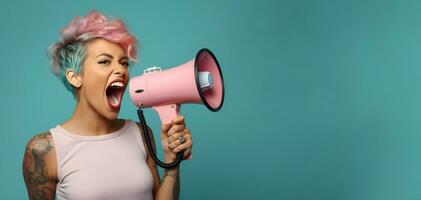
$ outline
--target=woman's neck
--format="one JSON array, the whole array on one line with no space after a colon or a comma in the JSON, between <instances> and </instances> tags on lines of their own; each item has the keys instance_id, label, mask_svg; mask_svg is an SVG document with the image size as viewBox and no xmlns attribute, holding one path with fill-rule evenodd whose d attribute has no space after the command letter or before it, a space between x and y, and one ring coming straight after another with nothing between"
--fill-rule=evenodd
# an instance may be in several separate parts
<instances>
[{"instance_id":1,"label":"woman's neck","mask_svg":"<svg viewBox=\"0 0 421 200\"><path fill-rule=\"evenodd\" d=\"M90 105L85 101L78 101L74 112L70 119L61 125L64 128L69 131L80 135L95 136L107 134L119 130L124 124L124 120L116 119L110 120L106 118L99 113Z\"/></svg>"}]
</instances>

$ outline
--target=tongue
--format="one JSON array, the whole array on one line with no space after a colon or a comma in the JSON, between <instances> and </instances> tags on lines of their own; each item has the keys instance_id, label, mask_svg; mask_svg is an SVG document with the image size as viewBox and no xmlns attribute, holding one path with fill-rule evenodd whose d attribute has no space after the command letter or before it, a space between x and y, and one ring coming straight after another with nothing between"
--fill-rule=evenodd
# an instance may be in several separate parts
<instances>
[{"instance_id":1,"label":"tongue","mask_svg":"<svg viewBox=\"0 0 421 200\"><path fill-rule=\"evenodd\" d=\"M109 94L107 96L107 100L111 107L113 108L117 108L119 107L121 102L120 103L121 99L122 91L119 89L110 89Z\"/></svg>"},{"instance_id":2,"label":"tongue","mask_svg":"<svg viewBox=\"0 0 421 200\"><path fill-rule=\"evenodd\" d=\"M118 97L114 94L108 97L108 99L109 104L111 104L113 106L117 106L119 105L119 101Z\"/></svg>"}]
</instances>

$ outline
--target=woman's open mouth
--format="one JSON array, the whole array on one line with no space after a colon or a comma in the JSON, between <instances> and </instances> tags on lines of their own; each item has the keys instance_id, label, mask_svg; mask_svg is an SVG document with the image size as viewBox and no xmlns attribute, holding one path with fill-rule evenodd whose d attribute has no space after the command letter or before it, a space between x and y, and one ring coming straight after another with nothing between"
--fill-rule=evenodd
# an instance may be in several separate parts
<instances>
[{"instance_id":1,"label":"woman's open mouth","mask_svg":"<svg viewBox=\"0 0 421 200\"><path fill-rule=\"evenodd\" d=\"M112 110L119 110L119 109L121 105L122 97L125 89L123 81L118 80L114 82L113 82L107 87L106 91L106 95L108 104Z\"/></svg>"}]
</instances>

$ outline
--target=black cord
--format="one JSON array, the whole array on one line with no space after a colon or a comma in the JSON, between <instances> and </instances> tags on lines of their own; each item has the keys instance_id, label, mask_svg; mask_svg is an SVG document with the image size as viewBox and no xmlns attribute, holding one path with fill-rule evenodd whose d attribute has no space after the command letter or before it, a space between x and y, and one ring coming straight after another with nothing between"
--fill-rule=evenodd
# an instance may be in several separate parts
<instances>
[{"instance_id":1,"label":"black cord","mask_svg":"<svg viewBox=\"0 0 421 200\"><path fill-rule=\"evenodd\" d=\"M168 169L174 168L178 166L181 162L183 158L183 154L185 153L181 152L177 153L176 159L174 162L170 163L165 163L161 161L157 158L156 153L153 148L151 142L150 134L148 132L146 122L143 113L143 111L140 107L137 111L138 116L142 127L146 142L148 150L150 153L150 155L157 165L158 165L163 168Z\"/></svg>"}]
</instances>

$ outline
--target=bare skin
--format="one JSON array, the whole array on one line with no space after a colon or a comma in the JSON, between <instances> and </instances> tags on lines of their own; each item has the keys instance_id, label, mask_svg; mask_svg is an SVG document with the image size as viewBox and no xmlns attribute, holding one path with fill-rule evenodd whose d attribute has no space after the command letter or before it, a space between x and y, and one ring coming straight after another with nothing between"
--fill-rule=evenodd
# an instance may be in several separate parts
<instances>
[{"instance_id":1,"label":"bare skin","mask_svg":"<svg viewBox=\"0 0 421 200\"><path fill-rule=\"evenodd\" d=\"M86 44L87 56L83 64L82 74L77 74L70 70L66 74L67 80L76 88L77 104L74 112L70 119L61 125L63 128L76 134L87 135L82 133L87 133L91 136L108 134L121 128L124 124L124 120L116 119L120 109L112 109L108 105L105 93L106 89L109 84L117 79L121 80L126 87L129 78L128 71L128 59L124 51L119 45L103 39L95 39ZM56 154L51 133L46 132L35 136L27 143L22 168L25 182L30 200L51 200L55 198L56 185L58 181L57 175ZM165 162L173 162L177 153L183 151L186 158L192 146L192 141L190 131L186 128L183 116L178 116L173 120L172 124L164 124L161 128L161 142L164 154ZM153 192L154 199L179 199L180 177L178 168L167 171L162 181L160 177L156 166L149 154L146 161L153 176ZM177 138L182 135L187 142L180 144ZM149 134L153 134L149 128Z\"/></svg>"},{"instance_id":2,"label":"bare skin","mask_svg":"<svg viewBox=\"0 0 421 200\"><path fill-rule=\"evenodd\" d=\"M24 178L28 191L29 199L34 200L54 199L55 192L56 188L57 178L57 171L55 166L52 161L56 159L55 157L55 153L51 135L50 133L42 133L33 137L27 144L23 162L23 170Z\"/></svg>"}]
</instances>

